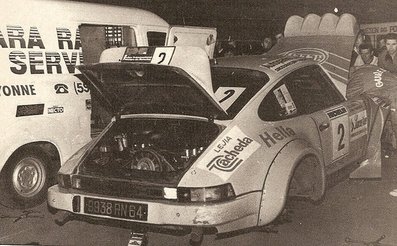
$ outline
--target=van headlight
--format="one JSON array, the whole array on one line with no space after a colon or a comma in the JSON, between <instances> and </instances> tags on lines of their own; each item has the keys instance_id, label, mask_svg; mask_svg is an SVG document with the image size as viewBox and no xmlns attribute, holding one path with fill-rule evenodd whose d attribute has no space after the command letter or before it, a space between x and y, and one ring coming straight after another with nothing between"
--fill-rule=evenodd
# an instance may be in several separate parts
<instances>
[{"instance_id":1,"label":"van headlight","mask_svg":"<svg viewBox=\"0 0 397 246\"><path fill-rule=\"evenodd\" d=\"M220 186L208 187L197 188L179 187L177 190L178 202L215 202L226 201L231 199L235 197L235 193L231 184L229 182L228 184L218 185Z\"/></svg>"}]
</instances>

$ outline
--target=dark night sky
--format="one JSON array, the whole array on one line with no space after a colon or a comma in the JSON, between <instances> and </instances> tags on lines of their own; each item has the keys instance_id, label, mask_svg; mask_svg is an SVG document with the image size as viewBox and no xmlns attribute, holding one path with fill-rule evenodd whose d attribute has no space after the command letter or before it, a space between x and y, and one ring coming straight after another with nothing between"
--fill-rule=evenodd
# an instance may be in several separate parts
<instances>
[{"instance_id":1,"label":"dark night sky","mask_svg":"<svg viewBox=\"0 0 397 246\"><path fill-rule=\"evenodd\" d=\"M367 23L392 22L397 21L397 0L331 0L327 1L317 0L123 0L83 0L89 2L103 3L126 6L131 6L148 10L157 14L171 24L176 25L185 25L206 26L217 27L219 38L224 38L230 35L236 39L260 39L264 36L276 33L283 29L285 23L289 16L296 14L302 16L312 13L320 15L333 11L336 6L339 10L339 14L348 13L353 14L357 19L359 23Z\"/></svg>"}]
</instances>

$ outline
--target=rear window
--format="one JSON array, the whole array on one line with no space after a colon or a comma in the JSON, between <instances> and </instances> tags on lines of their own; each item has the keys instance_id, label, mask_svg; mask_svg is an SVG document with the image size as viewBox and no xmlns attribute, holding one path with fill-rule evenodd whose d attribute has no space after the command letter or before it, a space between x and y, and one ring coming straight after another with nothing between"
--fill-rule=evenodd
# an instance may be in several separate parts
<instances>
[{"instance_id":1,"label":"rear window","mask_svg":"<svg viewBox=\"0 0 397 246\"><path fill-rule=\"evenodd\" d=\"M236 68L216 67L212 67L212 77L213 89L216 97L221 105L227 112L230 118L234 118L250 100L269 80L268 74L255 70Z\"/></svg>"}]
</instances>

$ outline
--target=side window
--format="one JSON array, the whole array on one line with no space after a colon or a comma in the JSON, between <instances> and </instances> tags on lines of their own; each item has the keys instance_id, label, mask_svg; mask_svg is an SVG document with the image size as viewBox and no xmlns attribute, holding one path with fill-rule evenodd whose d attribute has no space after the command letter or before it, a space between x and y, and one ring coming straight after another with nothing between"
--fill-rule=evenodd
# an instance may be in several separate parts
<instances>
[{"instance_id":1,"label":"side window","mask_svg":"<svg viewBox=\"0 0 397 246\"><path fill-rule=\"evenodd\" d=\"M283 78L266 96L259 107L259 116L262 120L269 121L275 121L289 118L305 114L309 114L329 107L344 101L343 97L320 67L313 65L295 71Z\"/></svg>"},{"instance_id":2,"label":"side window","mask_svg":"<svg viewBox=\"0 0 397 246\"><path fill-rule=\"evenodd\" d=\"M114 47L127 46L134 46L136 45L136 41L135 32L133 28L122 26L105 26L105 34L106 48Z\"/></svg>"},{"instance_id":3,"label":"side window","mask_svg":"<svg viewBox=\"0 0 397 246\"><path fill-rule=\"evenodd\" d=\"M265 121L276 121L294 117L300 114L293 100L284 80L282 80L269 92L261 103L259 107L258 112L260 118Z\"/></svg>"},{"instance_id":4,"label":"side window","mask_svg":"<svg viewBox=\"0 0 397 246\"><path fill-rule=\"evenodd\" d=\"M151 46L165 46L166 41L166 37L167 33L162 32L148 31L147 33L148 45Z\"/></svg>"},{"instance_id":5,"label":"side window","mask_svg":"<svg viewBox=\"0 0 397 246\"><path fill-rule=\"evenodd\" d=\"M98 63L102 52L106 49L111 47L128 46L137 46L135 32L136 31L128 26L117 26L101 25L83 24L79 26L82 48L82 50L85 64L94 63Z\"/></svg>"}]
</instances>

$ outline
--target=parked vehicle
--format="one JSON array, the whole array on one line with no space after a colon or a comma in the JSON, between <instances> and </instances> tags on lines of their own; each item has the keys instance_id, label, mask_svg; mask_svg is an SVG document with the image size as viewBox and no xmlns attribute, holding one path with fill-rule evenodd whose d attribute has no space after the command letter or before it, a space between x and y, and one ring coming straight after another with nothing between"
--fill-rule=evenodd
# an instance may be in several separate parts
<instances>
[{"instance_id":1,"label":"parked vehicle","mask_svg":"<svg viewBox=\"0 0 397 246\"><path fill-rule=\"evenodd\" d=\"M140 9L76 2L40 0L16 0L2 2L2 9L6 12L0 16L0 101L1 115L0 176L0 203L13 207L31 207L45 200L48 186L53 183L54 176L61 165L90 140L91 120L96 121L99 114L95 110L91 118L91 99L88 86L83 82L75 66L85 63L97 62L103 49L125 45L141 46L154 45L197 45L207 50L209 56L212 55L217 30L210 28L186 27L172 27L157 15Z\"/></svg>"}]
</instances>

